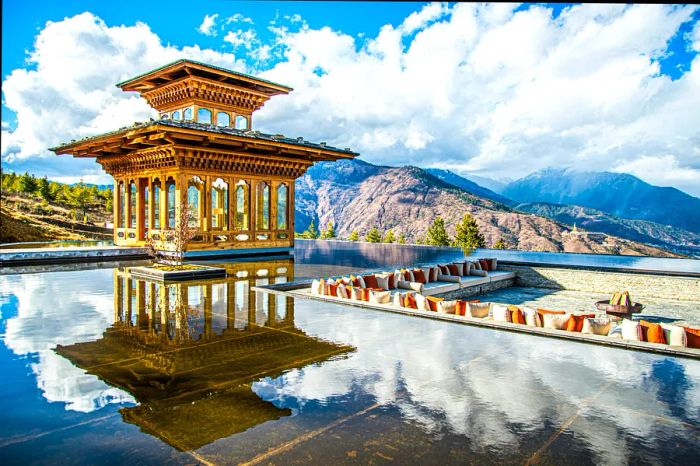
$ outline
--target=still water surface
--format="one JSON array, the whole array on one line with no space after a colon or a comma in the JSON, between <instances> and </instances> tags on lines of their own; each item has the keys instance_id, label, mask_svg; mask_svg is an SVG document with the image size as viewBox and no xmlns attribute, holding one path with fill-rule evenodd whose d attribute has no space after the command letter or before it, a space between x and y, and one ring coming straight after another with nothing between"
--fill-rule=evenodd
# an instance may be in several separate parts
<instances>
[{"instance_id":1,"label":"still water surface","mask_svg":"<svg viewBox=\"0 0 700 466\"><path fill-rule=\"evenodd\" d=\"M166 463L263 464L394 463L403 464L488 463L597 464L697 464L700 457L700 362L484 329L252 291L253 286L347 271L347 267L330 268L298 255L296 260L227 263L229 279L168 286L131 278L127 271L119 268L0 276L0 312L0 464L161 464Z\"/></svg>"}]
</instances>

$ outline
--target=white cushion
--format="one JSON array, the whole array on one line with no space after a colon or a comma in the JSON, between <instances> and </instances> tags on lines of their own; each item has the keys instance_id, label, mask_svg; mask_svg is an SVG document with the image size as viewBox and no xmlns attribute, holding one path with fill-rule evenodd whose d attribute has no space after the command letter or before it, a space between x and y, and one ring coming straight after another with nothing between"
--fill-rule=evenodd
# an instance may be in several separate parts
<instances>
[{"instance_id":1,"label":"white cushion","mask_svg":"<svg viewBox=\"0 0 700 466\"><path fill-rule=\"evenodd\" d=\"M466 312L467 316L475 318L484 318L488 316L491 307L491 303L467 303L467 308Z\"/></svg>"},{"instance_id":2,"label":"white cushion","mask_svg":"<svg viewBox=\"0 0 700 466\"><path fill-rule=\"evenodd\" d=\"M336 296L340 298L348 299L349 297L348 291L345 285L341 283L342 284L339 284L336 290Z\"/></svg>"},{"instance_id":3,"label":"white cushion","mask_svg":"<svg viewBox=\"0 0 700 466\"><path fill-rule=\"evenodd\" d=\"M391 299L391 291L380 291L370 290L369 299L369 303L380 304L386 304L390 303Z\"/></svg>"},{"instance_id":4,"label":"white cushion","mask_svg":"<svg viewBox=\"0 0 700 466\"><path fill-rule=\"evenodd\" d=\"M667 344L674 346L686 347L687 345L686 333L684 328L676 325L660 323L664 332L664 336Z\"/></svg>"},{"instance_id":5,"label":"white cushion","mask_svg":"<svg viewBox=\"0 0 700 466\"><path fill-rule=\"evenodd\" d=\"M474 261L472 262L473 266L473 269L476 270L482 270L481 265L479 261Z\"/></svg>"},{"instance_id":6,"label":"white cushion","mask_svg":"<svg viewBox=\"0 0 700 466\"><path fill-rule=\"evenodd\" d=\"M397 307L404 307L404 301L405 293L397 292L393 294L393 305Z\"/></svg>"},{"instance_id":7,"label":"white cushion","mask_svg":"<svg viewBox=\"0 0 700 466\"><path fill-rule=\"evenodd\" d=\"M634 321L627 319L623 319L621 326L621 330L622 338L627 340L640 341L642 340L642 333L641 326L638 321Z\"/></svg>"},{"instance_id":8,"label":"white cushion","mask_svg":"<svg viewBox=\"0 0 700 466\"><path fill-rule=\"evenodd\" d=\"M358 281L360 289L361 288L366 288L364 280L360 275L356 276L356 277Z\"/></svg>"},{"instance_id":9,"label":"white cushion","mask_svg":"<svg viewBox=\"0 0 700 466\"><path fill-rule=\"evenodd\" d=\"M494 271L497 270L497 258L492 258L487 260L491 261L490 262L490 270Z\"/></svg>"},{"instance_id":10,"label":"white cushion","mask_svg":"<svg viewBox=\"0 0 700 466\"><path fill-rule=\"evenodd\" d=\"M375 277L377 281L378 287L383 289L384 290L389 290L389 276L387 275L375 275Z\"/></svg>"},{"instance_id":11,"label":"white cushion","mask_svg":"<svg viewBox=\"0 0 700 466\"><path fill-rule=\"evenodd\" d=\"M525 317L526 325L530 326L537 327L537 313L534 309L524 306L521 309Z\"/></svg>"},{"instance_id":12,"label":"white cushion","mask_svg":"<svg viewBox=\"0 0 700 466\"><path fill-rule=\"evenodd\" d=\"M544 318L543 327L550 329L564 330L566 329L570 314L544 314Z\"/></svg>"},{"instance_id":13,"label":"white cushion","mask_svg":"<svg viewBox=\"0 0 700 466\"><path fill-rule=\"evenodd\" d=\"M426 311L430 311L430 309L428 301L426 297L420 294L416 294L415 297L417 305L417 309L420 310Z\"/></svg>"},{"instance_id":14,"label":"white cushion","mask_svg":"<svg viewBox=\"0 0 700 466\"><path fill-rule=\"evenodd\" d=\"M312 294L323 295L324 286L324 282L319 280L313 280L311 286L311 292Z\"/></svg>"},{"instance_id":15,"label":"white cushion","mask_svg":"<svg viewBox=\"0 0 700 466\"><path fill-rule=\"evenodd\" d=\"M492 310L493 320L501 322L511 322L511 313L508 309L508 307L503 305L497 304L492 304Z\"/></svg>"},{"instance_id":16,"label":"white cushion","mask_svg":"<svg viewBox=\"0 0 700 466\"><path fill-rule=\"evenodd\" d=\"M350 289L350 291L349 295L350 299L360 301L362 300L362 289L358 287L354 287Z\"/></svg>"},{"instance_id":17,"label":"white cushion","mask_svg":"<svg viewBox=\"0 0 700 466\"><path fill-rule=\"evenodd\" d=\"M431 277L431 268L429 267L422 267L421 269L423 272L425 279L426 277L426 282L428 282L432 281L430 277Z\"/></svg>"},{"instance_id":18,"label":"white cushion","mask_svg":"<svg viewBox=\"0 0 700 466\"><path fill-rule=\"evenodd\" d=\"M611 319L607 318L585 318L583 324L582 328L581 333L586 334L590 334L606 336L610 333L611 323L612 323Z\"/></svg>"},{"instance_id":19,"label":"white cushion","mask_svg":"<svg viewBox=\"0 0 700 466\"><path fill-rule=\"evenodd\" d=\"M456 312L457 301L454 300L450 301L443 301L445 300L437 302L437 312L443 314L455 314Z\"/></svg>"}]
</instances>

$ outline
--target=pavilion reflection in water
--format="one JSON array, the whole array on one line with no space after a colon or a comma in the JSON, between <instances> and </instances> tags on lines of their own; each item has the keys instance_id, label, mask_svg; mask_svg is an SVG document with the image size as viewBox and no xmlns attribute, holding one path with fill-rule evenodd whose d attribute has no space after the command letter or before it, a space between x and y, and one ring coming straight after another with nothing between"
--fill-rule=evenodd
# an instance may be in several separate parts
<instances>
[{"instance_id":1,"label":"pavilion reflection in water","mask_svg":"<svg viewBox=\"0 0 700 466\"><path fill-rule=\"evenodd\" d=\"M127 391L138 401L139 405L120 409L125 421L183 451L193 450L267 421L290 415L291 411L262 400L251 389L252 383L264 377L276 377L287 371L341 356L353 351L352 347L337 344L306 335L294 322L294 303L292 298L253 291L254 286L291 281L293 277L293 259L225 264L229 278L194 282L162 283L132 277L126 269L114 270L115 321L99 340L57 347L56 351L76 365L99 377L107 383Z\"/></svg>"}]
</instances>

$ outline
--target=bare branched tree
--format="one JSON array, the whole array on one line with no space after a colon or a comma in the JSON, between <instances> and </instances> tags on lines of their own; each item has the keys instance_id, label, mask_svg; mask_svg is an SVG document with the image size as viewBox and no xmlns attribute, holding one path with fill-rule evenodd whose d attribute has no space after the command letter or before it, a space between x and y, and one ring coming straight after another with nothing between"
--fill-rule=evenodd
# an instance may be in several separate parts
<instances>
[{"instance_id":1,"label":"bare branched tree","mask_svg":"<svg viewBox=\"0 0 700 466\"><path fill-rule=\"evenodd\" d=\"M180 208L176 219L175 228L171 230L162 230L162 237L158 240L149 235L146 241L146 247L150 256L157 260L161 260L167 258L173 261L178 265L182 265L187 247L187 243L194 238L197 233L197 228L191 228L188 224L191 219L189 204L186 202L180 204Z\"/></svg>"}]
</instances>

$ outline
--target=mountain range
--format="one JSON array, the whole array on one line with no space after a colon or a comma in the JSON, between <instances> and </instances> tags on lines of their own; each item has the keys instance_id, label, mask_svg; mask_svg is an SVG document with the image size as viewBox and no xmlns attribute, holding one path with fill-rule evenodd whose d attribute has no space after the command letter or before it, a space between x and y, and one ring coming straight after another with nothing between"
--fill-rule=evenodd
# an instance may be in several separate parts
<instances>
[{"instance_id":1,"label":"mountain range","mask_svg":"<svg viewBox=\"0 0 700 466\"><path fill-rule=\"evenodd\" d=\"M653 186L629 174L604 172L582 172L564 169L546 169L532 174L508 184L500 194L519 203L542 203L574 205L595 209L621 218L644 220L672 226L700 234L700 199L674 188Z\"/></svg>"},{"instance_id":2,"label":"mountain range","mask_svg":"<svg viewBox=\"0 0 700 466\"><path fill-rule=\"evenodd\" d=\"M667 256L673 255L659 247L622 238L602 232L591 233L574 229L569 225L547 217L513 209L514 202L503 196L451 172L427 170L412 166L400 167L387 167L370 164L360 160L319 163L311 167L296 183L296 231L304 231L311 220L324 227L330 222L335 223L337 236L346 237L355 229L361 236L375 226L382 232L391 229L395 235L404 234L410 243L423 238L428 227L439 214L444 219L449 235L454 237L454 226L466 212L473 214L489 248L500 238L510 247L527 250Z\"/></svg>"}]
</instances>

